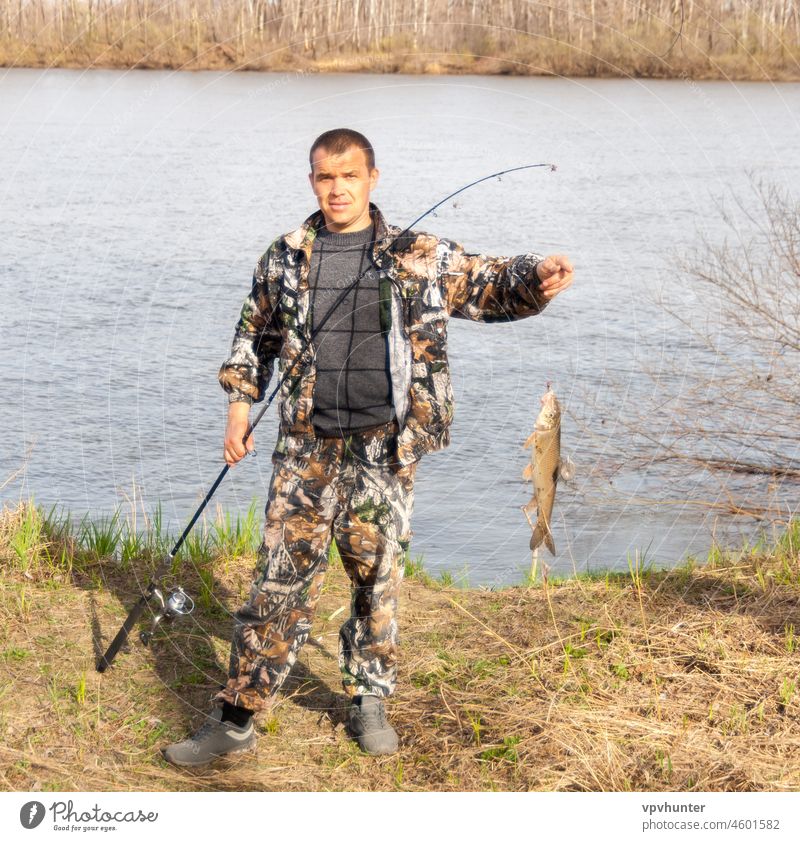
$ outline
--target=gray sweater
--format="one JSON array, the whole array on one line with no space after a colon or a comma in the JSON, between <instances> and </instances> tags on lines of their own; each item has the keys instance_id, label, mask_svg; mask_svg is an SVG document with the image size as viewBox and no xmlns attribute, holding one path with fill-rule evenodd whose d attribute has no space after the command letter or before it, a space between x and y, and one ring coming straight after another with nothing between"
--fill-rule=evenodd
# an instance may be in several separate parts
<instances>
[{"instance_id":1,"label":"gray sweater","mask_svg":"<svg viewBox=\"0 0 800 841\"><path fill-rule=\"evenodd\" d=\"M320 229L313 245L309 276L311 295L312 330L322 321L340 294L363 270L367 270L354 289L350 291L324 325L314 341L317 365L317 379L314 392L313 424L317 435L341 437L355 431L387 423L394 418L387 350L387 337L381 332L378 277L370 262L372 226L360 231L342 234Z\"/></svg>"}]
</instances>

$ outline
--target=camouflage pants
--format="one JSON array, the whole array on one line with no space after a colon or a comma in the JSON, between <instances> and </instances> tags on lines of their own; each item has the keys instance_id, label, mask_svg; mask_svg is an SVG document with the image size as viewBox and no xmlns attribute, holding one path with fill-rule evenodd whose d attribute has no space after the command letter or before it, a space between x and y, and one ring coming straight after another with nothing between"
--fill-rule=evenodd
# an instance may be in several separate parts
<instances>
[{"instance_id":1,"label":"camouflage pants","mask_svg":"<svg viewBox=\"0 0 800 841\"><path fill-rule=\"evenodd\" d=\"M397 600L409 541L415 464L402 467L394 461L394 431L385 427L345 438L319 438L311 440L298 455L282 455L286 445L279 436L267 505L264 535L248 602L236 612L227 685L213 698L257 711L265 708L290 671L301 648L309 636L328 561L330 543L333 536L352 587L351 612L339 633L339 663L347 695L370 694L389 696L395 689L397 662Z\"/></svg>"}]
</instances>

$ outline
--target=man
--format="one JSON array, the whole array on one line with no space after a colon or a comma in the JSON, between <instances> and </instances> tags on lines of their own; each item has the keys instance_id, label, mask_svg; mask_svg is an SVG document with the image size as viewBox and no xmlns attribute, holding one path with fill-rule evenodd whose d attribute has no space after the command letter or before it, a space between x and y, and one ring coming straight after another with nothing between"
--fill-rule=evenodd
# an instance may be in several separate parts
<instances>
[{"instance_id":1,"label":"man","mask_svg":"<svg viewBox=\"0 0 800 841\"><path fill-rule=\"evenodd\" d=\"M199 765L255 745L252 714L265 708L288 674L310 632L333 536L353 589L351 615L340 630L339 659L345 693L350 697L349 726L363 751L376 755L396 752L398 736L386 719L383 700L395 690L397 662L397 597L409 541L415 470L422 455L447 446L454 405L446 349L447 320L451 316L486 322L516 320L535 314L572 283L573 269L567 257L527 254L505 259L467 253L455 242L390 226L369 199L379 180L372 146L362 134L345 128L323 133L311 146L309 180L320 207L300 228L274 241L256 265L251 293L244 304L229 356L218 377L230 400L224 451L225 462L233 466L254 448L252 434L245 444L250 405L263 397L277 358L281 374L291 371L279 394L280 428L267 504L264 536L249 601L237 612L227 684L214 697L217 707L193 737L164 749L165 758L178 765Z\"/></svg>"}]
</instances>

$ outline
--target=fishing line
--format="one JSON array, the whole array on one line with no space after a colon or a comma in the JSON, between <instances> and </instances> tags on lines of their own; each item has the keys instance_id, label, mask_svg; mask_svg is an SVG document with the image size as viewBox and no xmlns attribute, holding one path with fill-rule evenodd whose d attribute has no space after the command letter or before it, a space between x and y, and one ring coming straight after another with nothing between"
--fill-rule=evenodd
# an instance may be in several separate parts
<instances>
[{"instance_id":1,"label":"fishing line","mask_svg":"<svg viewBox=\"0 0 800 841\"><path fill-rule=\"evenodd\" d=\"M111 665L117 653L127 639L132 629L153 599L162 607L154 616L153 629L164 619L171 619L172 615L164 613L163 605L175 591L171 591L166 601L158 585L170 567L175 557L225 477L231 466L226 463L214 481L170 552L163 558L153 575L147 589L131 611L114 639L95 667L102 673ZM299 333L304 345L287 370L283 373L259 412L249 424L241 443L245 444L284 385L312 347L312 342L336 310L372 267L368 265L352 282L345 286L325 315L309 333ZM384 256L411 231L413 227L442 205L469 189L479 184L508 174L530 169L547 167L550 171L556 171L556 165L549 163L536 163L509 168L476 179L454 191L430 207L407 226L378 254L372 257ZM150 635L143 632L140 636L145 645Z\"/></svg>"}]
</instances>

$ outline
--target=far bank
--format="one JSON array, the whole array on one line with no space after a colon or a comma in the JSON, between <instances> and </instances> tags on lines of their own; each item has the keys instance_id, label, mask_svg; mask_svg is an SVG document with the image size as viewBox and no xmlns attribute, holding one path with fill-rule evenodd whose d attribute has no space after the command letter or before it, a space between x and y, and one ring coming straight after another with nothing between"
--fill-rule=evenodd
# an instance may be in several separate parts
<instances>
[{"instance_id":1,"label":"far bank","mask_svg":"<svg viewBox=\"0 0 800 841\"><path fill-rule=\"evenodd\" d=\"M5 0L5 15L0 14L0 67L126 68L435 74L483 74L791 81L800 79L800 18L794 4L728 2L678 3L661 0L646 7L617 0L576 4L565 0L545 5L508 3L497 0L409 0L384 6L353 0L321 5L305 0L290 5L259 0L245 4L221 4L206 0L182 0L160 7L128 0L102 5L86 2L48 5L23 2L12 4Z\"/></svg>"}]
</instances>

